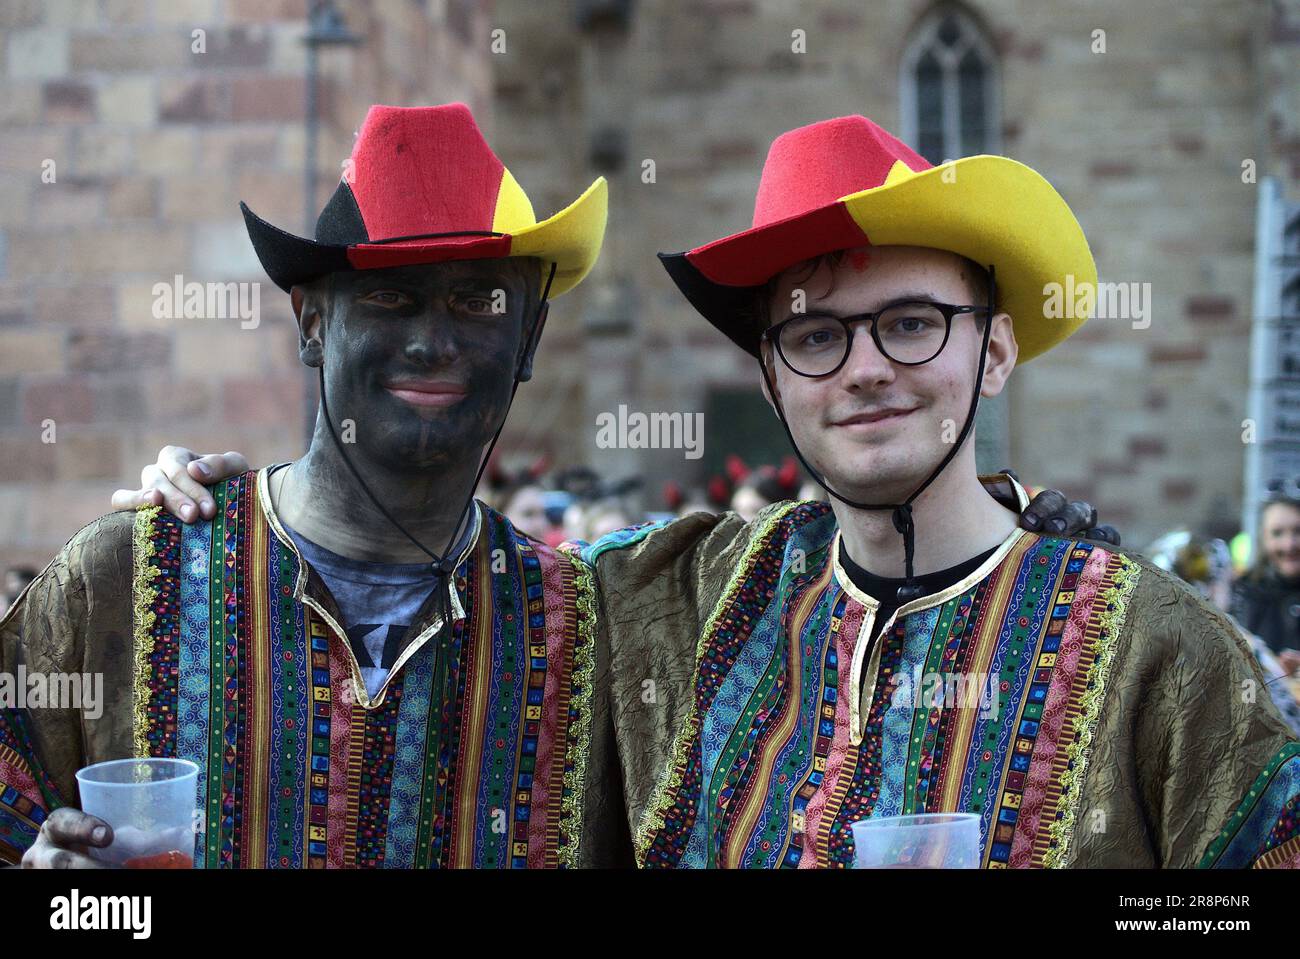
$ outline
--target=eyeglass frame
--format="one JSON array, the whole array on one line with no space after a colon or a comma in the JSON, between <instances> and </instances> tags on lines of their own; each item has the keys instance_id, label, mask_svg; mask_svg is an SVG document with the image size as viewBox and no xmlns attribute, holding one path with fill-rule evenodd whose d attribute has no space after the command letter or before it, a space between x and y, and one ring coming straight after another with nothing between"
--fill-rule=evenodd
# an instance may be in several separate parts
<instances>
[{"instance_id":1,"label":"eyeglass frame","mask_svg":"<svg viewBox=\"0 0 1300 959\"><path fill-rule=\"evenodd\" d=\"M869 320L872 340L882 355L891 362L906 366L918 366L931 362L942 354L950 337L953 318L957 315L980 313L993 314L988 306L957 305L912 298L905 298L885 305L878 311L842 316L827 312L797 313L771 326L761 334L761 338L773 343L777 354L790 371L806 378L819 378L833 375L843 368L852 351L855 324ZM886 311L913 304L930 306L939 310L945 319L945 329L943 341L934 355L925 360L912 362L897 360L886 351L881 342L878 332L878 320ZM789 323L805 319L810 315L831 317L843 325L848 336L843 355L838 364L827 372L812 374L803 372L795 367L785 355L781 345L779 331Z\"/></svg>"}]
</instances>

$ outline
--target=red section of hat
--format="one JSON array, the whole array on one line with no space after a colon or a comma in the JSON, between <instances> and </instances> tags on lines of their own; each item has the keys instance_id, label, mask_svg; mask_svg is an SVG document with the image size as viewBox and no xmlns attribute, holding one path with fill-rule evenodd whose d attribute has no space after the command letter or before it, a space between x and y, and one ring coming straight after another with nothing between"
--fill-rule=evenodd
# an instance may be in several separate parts
<instances>
[{"instance_id":1,"label":"red section of hat","mask_svg":"<svg viewBox=\"0 0 1300 959\"><path fill-rule=\"evenodd\" d=\"M712 282L735 286L749 286L764 283L774 275L804 260L832 251L865 245L870 241L841 202L798 215L784 223L767 225L716 241L688 253L687 260Z\"/></svg>"},{"instance_id":2,"label":"red section of hat","mask_svg":"<svg viewBox=\"0 0 1300 959\"><path fill-rule=\"evenodd\" d=\"M379 245L359 245L348 248L346 256L354 268L364 270L456 260L500 258L510 256L511 237L507 235L500 237L455 238L432 241L416 241Z\"/></svg>"},{"instance_id":3,"label":"red section of hat","mask_svg":"<svg viewBox=\"0 0 1300 959\"><path fill-rule=\"evenodd\" d=\"M913 171L931 169L931 164L877 124L863 116L848 116L816 123L787 132L773 141L764 168L756 199L753 222L754 227L777 222L829 204L844 196L882 185L895 162L901 160Z\"/></svg>"},{"instance_id":4,"label":"red section of hat","mask_svg":"<svg viewBox=\"0 0 1300 959\"><path fill-rule=\"evenodd\" d=\"M468 108L461 103L434 107L404 108L372 105L361 128L352 155L355 175L350 184L371 240L432 233L491 230L504 167L483 138Z\"/></svg>"}]
</instances>

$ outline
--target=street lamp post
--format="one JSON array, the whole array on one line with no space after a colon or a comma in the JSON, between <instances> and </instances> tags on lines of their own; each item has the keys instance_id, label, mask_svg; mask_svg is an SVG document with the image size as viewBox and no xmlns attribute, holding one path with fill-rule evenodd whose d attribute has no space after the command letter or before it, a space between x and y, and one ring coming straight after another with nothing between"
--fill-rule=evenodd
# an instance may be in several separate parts
<instances>
[{"instance_id":1,"label":"street lamp post","mask_svg":"<svg viewBox=\"0 0 1300 959\"><path fill-rule=\"evenodd\" d=\"M303 38L306 50L305 159L304 216L307 236L314 236L317 214L317 150L319 123L319 75L318 50L323 47L358 46L364 37L349 30L343 16L332 0L313 0L308 13L308 29ZM304 384L305 434L309 443L315 426L316 388L314 377L305 377Z\"/></svg>"},{"instance_id":2,"label":"street lamp post","mask_svg":"<svg viewBox=\"0 0 1300 959\"><path fill-rule=\"evenodd\" d=\"M332 0L314 0L309 11L308 30L303 39L307 49L306 76L305 160L306 164L305 193L305 217L309 236L314 229L317 214L316 201L317 171L316 160L319 121L319 76L318 49L329 46L356 46L362 42L363 37L349 30L341 13Z\"/></svg>"}]
</instances>

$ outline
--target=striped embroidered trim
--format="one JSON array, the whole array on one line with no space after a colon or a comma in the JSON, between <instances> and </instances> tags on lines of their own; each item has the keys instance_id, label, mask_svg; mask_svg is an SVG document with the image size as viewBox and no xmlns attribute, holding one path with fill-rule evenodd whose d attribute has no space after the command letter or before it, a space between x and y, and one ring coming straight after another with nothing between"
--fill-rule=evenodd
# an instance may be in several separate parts
<instances>
[{"instance_id":1,"label":"striped embroidered trim","mask_svg":"<svg viewBox=\"0 0 1300 959\"><path fill-rule=\"evenodd\" d=\"M1068 748L1069 763L1060 780L1062 811L1049 828L1050 844L1043 858L1043 868L1061 868L1067 862L1093 738L1105 696L1115 646L1125 621L1142 568L1120 554L1114 554L1120 565L1112 576L1112 585L1101 591L1100 600L1106 607L1099 617L1101 632L1095 658L1088 673L1088 690L1082 697L1079 714L1074 720L1075 737Z\"/></svg>"},{"instance_id":2,"label":"striped embroidered trim","mask_svg":"<svg viewBox=\"0 0 1300 959\"><path fill-rule=\"evenodd\" d=\"M1209 846L1199 862L1196 868L1210 868L1217 861L1242 825L1248 819L1259 799L1266 791L1271 780L1286 762L1296 756L1300 756L1300 743L1288 742L1279 750L1261 772L1245 795L1227 824L1216 838Z\"/></svg>"},{"instance_id":3,"label":"striped embroidered trim","mask_svg":"<svg viewBox=\"0 0 1300 959\"><path fill-rule=\"evenodd\" d=\"M1300 864L1300 836L1296 836L1265 854L1255 861L1251 868L1260 869L1294 868Z\"/></svg>"},{"instance_id":4,"label":"striped embroidered trim","mask_svg":"<svg viewBox=\"0 0 1300 959\"><path fill-rule=\"evenodd\" d=\"M12 816L36 832L40 831L45 816L65 803L44 782L45 776L37 763L22 756L9 745L0 742L0 767L9 767L4 778L0 783L0 807L6 815ZM46 805L44 809L37 805L21 806L17 800L30 798L31 794L21 781L26 770L31 783L37 787ZM5 844L5 839L0 837L0 844ZM33 818L30 812L41 818ZM21 860L22 850L18 852Z\"/></svg>"},{"instance_id":5,"label":"striped embroidered trim","mask_svg":"<svg viewBox=\"0 0 1300 959\"><path fill-rule=\"evenodd\" d=\"M697 707L694 703L675 740L667 770L654 790L636 835L635 846L635 860L638 868L643 868L653 837L665 824L667 797L680 786L691 744L698 732L700 720ZM773 512L761 525L751 539L704 627L697 644L694 675L698 674L708 644L724 612L750 574L759 554L769 547L768 539L772 532L787 515L803 504L791 502Z\"/></svg>"},{"instance_id":6,"label":"striped embroidered trim","mask_svg":"<svg viewBox=\"0 0 1300 959\"><path fill-rule=\"evenodd\" d=\"M575 604L578 612L573 665L569 688L576 691L569 702L577 728L567 730L568 741L560 815L561 821L569 823L572 839L558 850L559 865L571 868L577 865L580 842L583 832L583 804L587 762L592 728L591 708L593 700L592 679L596 664L596 615L594 578L591 567L569 553L562 553L575 567Z\"/></svg>"},{"instance_id":7,"label":"striped embroidered trim","mask_svg":"<svg viewBox=\"0 0 1300 959\"><path fill-rule=\"evenodd\" d=\"M147 727L147 711L149 695L150 668L149 659L154 647L152 631L156 618L153 608L159 592L154 583L161 573L153 561L156 556L152 541L152 527L162 507L150 506L138 511L133 524L133 652L134 659L133 680L133 747L135 757L148 756Z\"/></svg>"}]
</instances>

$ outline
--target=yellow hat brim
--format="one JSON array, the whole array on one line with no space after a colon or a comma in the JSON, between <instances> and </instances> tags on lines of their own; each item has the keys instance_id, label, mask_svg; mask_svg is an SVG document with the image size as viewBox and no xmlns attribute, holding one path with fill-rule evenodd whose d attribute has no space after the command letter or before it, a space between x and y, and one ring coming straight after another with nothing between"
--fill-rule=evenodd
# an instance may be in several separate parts
<instances>
[{"instance_id":1,"label":"yellow hat brim","mask_svg":"<svg viewBox=\"0 0 1300 959\"><path fill-rule=\"evenodd\" d=\"M883 185L840 198L871 245L907 245L946 250L995 267L999 309L1010 315L1019 349L1018 362L1026 362L1061 343L1083 324L1087 315L1074 315L1068 292L1089 289L1095 296L1096 266L1084 232L1068 205L1047 180L1031 168L1007 157L980 155L960 159L917 173L898 162ZM1066 296L1064 311L1052 309Z\"/></svg>"},{"instance_id":2,"label":"yellow hat brim","mask_svg":"<svg viewBox=\"0 0 1300 959\"><path fill-rule=\"evenodd\" d=\"M545 220L511 233L510 256L537 257L545 263L556 263L556 269L549 296L554 297L573 289L591 270L599 256L607 221L607 181L601 176L590 185L586 191L567 207Z\"/></svg>"}]
</instances>

